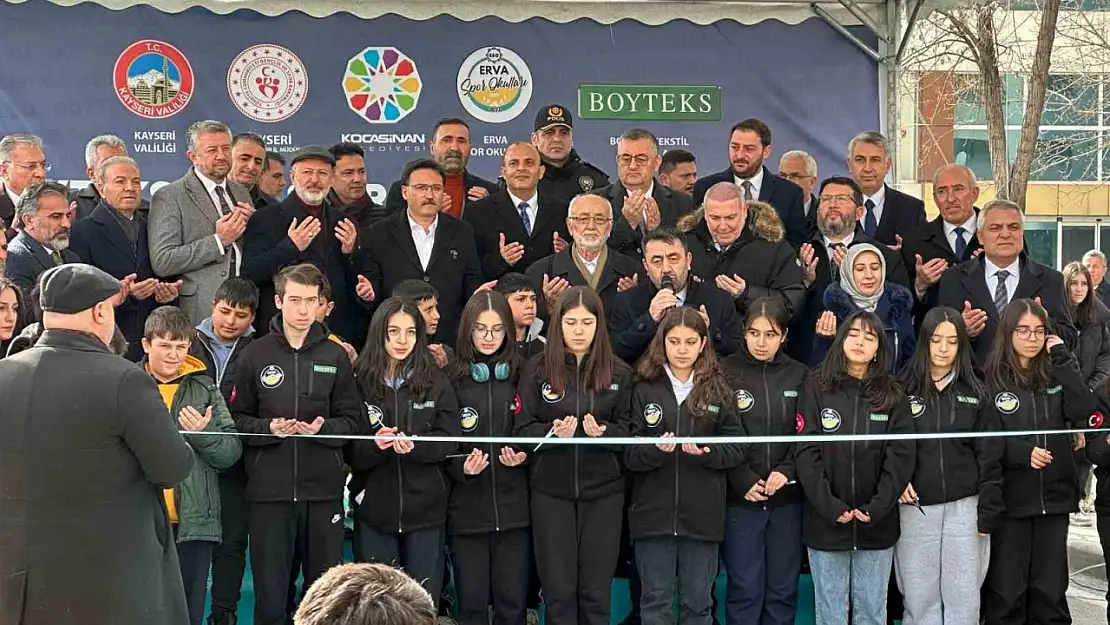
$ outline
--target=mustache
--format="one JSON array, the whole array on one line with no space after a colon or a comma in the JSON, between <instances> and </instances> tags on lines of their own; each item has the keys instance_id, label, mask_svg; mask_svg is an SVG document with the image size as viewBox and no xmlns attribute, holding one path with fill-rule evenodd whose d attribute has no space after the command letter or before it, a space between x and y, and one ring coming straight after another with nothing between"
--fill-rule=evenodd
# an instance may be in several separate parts
<instances>
[{"instance_id":1,"label":"mustache","mask_svg":"<svg viewBox=\"0 0 1110 625\"><path fill-rule=\"evenodd\" d=\"M444 154L444 158L452 158L463 159L463 153L458 150L449 150Z\"/></svg>"}]
</instances>

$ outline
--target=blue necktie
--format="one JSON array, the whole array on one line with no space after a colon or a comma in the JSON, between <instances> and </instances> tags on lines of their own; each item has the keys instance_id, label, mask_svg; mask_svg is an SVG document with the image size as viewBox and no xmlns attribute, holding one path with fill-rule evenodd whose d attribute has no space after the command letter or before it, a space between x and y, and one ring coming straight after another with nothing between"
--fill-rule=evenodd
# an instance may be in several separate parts
<instances>
[{"instance_id":1,"label":"blue necktie","mask_svg":"<svg viewBox=\"0 0 1110 625\"><path fill-rule=\"evenodd\" d=\"M966 231L962 226L954 228L954 233L956 236L954 244L954 252L958 259L962 260L966 249L966 242L964 239L964 235Z\"/></svg>"},{"instance_id":2,"label":"blue necktie","mask_svg":"<svg viewBox=\"0 0 1110 625\"><path fill-rule=\"evenodd\" d=\"M866 199L865 204L866 212L864 226L864 230L867 235L873 237L877 229L877 221L875 213L875 203L870 199Z\"/></svg>"},{"instance_id":3,"label":"blue necktie","mask_svg":"<svg viewBox=\"0 0 1110 625\"><path fill-rule=\"evenodd\" d=\"M529 236L531 235L532 225L528 213L529 206L528 202L521 202L518 207L525 231Z\"/></svg>"}]
</instances>

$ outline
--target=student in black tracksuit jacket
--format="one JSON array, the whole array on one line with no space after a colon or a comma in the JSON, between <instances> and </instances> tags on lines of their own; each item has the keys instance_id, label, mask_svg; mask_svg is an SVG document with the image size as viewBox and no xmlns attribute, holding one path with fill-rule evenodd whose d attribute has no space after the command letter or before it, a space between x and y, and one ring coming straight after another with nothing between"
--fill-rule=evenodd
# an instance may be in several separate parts
<instances>
[{"instance_id":1,"label":"student in black tracksuit jacket","mask_svg":"<svg viewBox=\"0 0 1110 625\"><path fill-rule=\"evenodd\" d=\"M726 625L793 625L796 615L798 580L803 558L802 529L803 496L800 487L796 485L795 445L784 443L749 445L745 461L729 473L727 528L722 554L727 573ZM744 340L738 353L725 360L723 366L733 392L733 404L746 432L756 436L780 436L798 433L797 404L808 367L786 355L782 349L791 317L779 298L760 298L750 304L742 324Z\"/></svg>"},{"instance_id":2,"label":"student in black tracksuit jacket","mask_svg":"<svg viewBox=\"0 0 1110 625\"><path fill-rule=\"evenodd\" d=\"M980 615L980 589L989 564L990 538L1003 512L1001 455L1004 444L1001 438L983 438L916 440L915 465L911 481L901 496L899 510L901 535L895 547L896 582L903 595L903 621L908 624L953 623L977 623ZM973 350L961 314L948 306L931 309L923 318L916 348L903 375L914 430L917 434L992 432L1000 428L993 402L975 368Z\"/></svg>"},{"instance_id":3,"label":"student in black tracksuit jacket","mask_svg":"<svg viewBox=\"0 0 1110 625\"><path fill-rule=\"evenodd\" d=\"M898 500L907 485L914 466L914 444L906 440L863 440L825 443L800 443L796 460L797 470L807 501L803 532L814 583L817 625L842 625L848 621L850 604L853 623L876 625L886 622L887 591L894 546L899 536ZM889 372L892 350L881 319L873 313L861 311L849 315L842 323L825 360L815 370L804 386L799 414L804 435L908 434L912 431L908 406L900 386Z\"/></svg>"},{"instance_id":4,"label":"student in black tracksuit jacket","mask_svg":"<svg viewBox=\"0 0 1110 625\"><path fill-rule=\"evenodd\" d=\"M712 593L717 572L719 546L725 535L725 495L728 471L743 461L742 446L735 443L704 445L700 439L696 443L633 445L625 449L625 461L634 478L629 518L630 535L633 540L641 585L641 618L644 625L666 625L674 622L676 586L681 588L679 618L684 625L711 625ZM708 443L715 437L744 436L744 431L731 404L731 391L715 357L707 324L698 311L689 307L672 308L661 320L657 333L639 364L632 396L633 434L650 437L698 437Z\"/></svg>"},{"instance_id":5,"label":"student in black tracksuit jacket","mask_svg":"<svg viewBox=\"0 0 1110 625\"><path fill-rule=\"evenodd\" d=\"M496 622L503 625L524 625L526 621L526 602L532 558L527 474L523 464L529 456L521 448L498 444L461 445L459 456L451 461L449 472L454 481L448 508L448 531L459 602L459 625L488 625L491 599ZM459 422L463 436L511 437L519 404L516 395L518 364L513 329L513 315L503 294L493 291L480 291L470 298L461 315L459 338L452 374L459 405Z\"/></svg>"},{"instance_id":6,"label":"student in black tracksuit jacket","mask_svg":"<svg viewBox=\"0 0 1110 625\"><path fill-rule=\"evenodd\" d=\"M1002 483L1005 514L991 536L990 566L984 583L981 614L987 623L1005 625L1011 623L1066 623L1071 621L1066 595L1068 584L1067 537L1070 513L1078 511L1077 472L1073 457L1077 437L1066 435L1036 435L1005 438ZM1031 299L1012 300L1003 310L985 370L990 396L1003 430L1054 430L1102 426L1095 395L1086 387L1074 358L1054 332L1044 308Z\"/></svg>"},{"instance_id":7,"label":"student in black tracksuit jacket","mask_svg":"<svg viewBox=\"0 0 1110 625\"><path fill-rule=\"evenodd\" d=\"M1097 487L1095 500L1096 526L1105 562L1110 568L1110 562L1106 562L1110 551L1110 435L1104 432L1087 433L1085 448L1088 459L1093 464ZM1109 388L1104 384L1098 392L1101 403L1100 410L1094 415L1090 423L1101 428L1108 410L1107 399ZM1107 593L1107 622L1110 622L1110 589Z\"/></svg>"},{"instance_id":8,"label":"student in black tracksuit jacket","mask_svg":"<svg viewBox=\"0 0 1110 625\"><path fill-rule=\"evenodd\" d=\"M624 501L624 481L620 446L545 443L526 451L534 457L529 464L534 547L542 587L548 625L608 625L610 620L610 588L618 557ZM570 287L559 297L553 314L544 353L529 361L522 372L518 390L522 408L516 420L515 435L523 437L628 437L630 427L631 369L613 356L600 297L587 287Z\"/></svg>"},{"instance_id":9,"label":"student in black tracksuit jacket","mask_svg":"<svg viewBox=\"0 0 1110 625\"><path fill-rule=\"evenodd\" d=\"M446 470L449 457L459 451L456 442L421 442L418 437L457 437L461 434L456 396L446 375L439 370L428 347L422 314L410 300L391 296L380 305L372 317L365 345L355 364L356 377L364 402L363 431L374 435L404 437L397 440L357 441L353 446L353 482L367 487L355 496L359 504L355 516L354 552L356 560L390 564L400 567L420 582L438 604L443 583L447 508L450 486Z\"/></svg>"},{"instance_id":10,"label":"student in black tracksuit jacket","mask_svg":"<svg viewBox=\"0 0 1110 625\"><path fill-rule=\"evenodd\" d=\"M255 624L260 625L284 625L290 617L287 602L294 551L304 554L302 570L305 588L342 559L343 535L343 439L314 439L310 435L343 435L356 433L360 416L360 400L349 358L343 348L328 339L324 326L314 321L324 276L315 266L305 264L284 268L275 279L275 292L280 301L280 313L272 319L269 334L252 342L241 353L230 409L240 433L274 435L244 437L247 474L246 497L249 506L250 548L255 590Z\"/></svg>"}]
</instances>

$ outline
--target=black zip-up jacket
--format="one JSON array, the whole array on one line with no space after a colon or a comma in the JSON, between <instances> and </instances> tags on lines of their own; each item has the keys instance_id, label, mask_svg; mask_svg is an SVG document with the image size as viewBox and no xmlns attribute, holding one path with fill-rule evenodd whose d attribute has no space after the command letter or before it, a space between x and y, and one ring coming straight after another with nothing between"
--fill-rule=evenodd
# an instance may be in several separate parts
<instances>
[{"instance_id":1,"label":"black zip-up jacket","mask_svg":"<svg viewBox=\"0 0 1110 625\"><path fill-rule=\"evenodd\" d=\"M920 505L944 504L978 494L978 532L988 535L996 528L1003 512L1001 458L1004 445L1002 439L981 437L964 439L922 439L916 441L915 465L910 482L918 496ZM921 434L964 432L994 432L1000 429L997 413L991 408L991 398L980 396L968 385L955 379L932 398L908 397L914 432Z\"/></svg>"},{"instance_id":2,"label":"black zip-up jacket","mask_svg":"<svg viewBox=\"0 0 1110 625\"><path fill-rule=\"evenodd\" d=\"M448 456L459 452L456 442L419 442L419 436L459 437L460 433L458 404L453 390L446 376L437 370L434 384L424 397L415 397L410 387L403 384L383 399L366 398L363 431L372 435L383 427L396 427L406 435L418 437L411 453L399 455L391 448L381 451L374 440L355 442L353 456L354 482L366 485L365 495L356 512L359 517L381 532L404 533L441 526L446 523L450 486L446 472Z\"/></svg>"},{"instance_id":3,"label":"black zip-up jacket","mask_svg":"<svg viewBox=\"0 0 1110 625\"><path fill-rule=\"evenodd\" d=\"M1088 460L1094 464L1094 472L1097 484L1095 502L1096 514L1103 515L1110 513L1110 434L1104 431L1086 433L1086 439L1085 452ZM1089 427L1105 428L1105 415L1110 414L1110 406L1106 397L1099 396L1099 411L1092 415L1088 422Z\"/></svg>"},{"instance_id":4,"label":"black zip-up jacket","mask_svg":"<svg viewBox=\"0 0 1110 625\"><path fill-rule=\"evenodd\" d=\"M723 541L725 530L725 504L728 470L743 462L743 447L739 444L708 445L710 453L698 456L687 454L678 445L670 454L653 445L630 445L624 453L625 461L632 474L633 492L628 517L630 535L634 539L661 536L673 536L713 542ZM669 431L678 437L695 436L706 438L744 436L745 432L735 412L727 401L710 405L703 416L693 416L685 402L679 406L668 377L664 375L661 379L640 381L635 384L632 395L633 435L655 438Z\"/></svg>"},{"instance_id":5,"label":"black zip-up jacket","mask_svg":"<svg viewBox=\"0 0 1110 625\"><path fill-rule=\"evenodd\" d=\"M1004 438L1003 472L1002 489L1007 518L1022 518L1051 514L1064 514L1078 511L1078 480L1073 451L1074 441L1072 435L1034 435ZM1096 422L1097 398L1085 384L1074 358L1063 344L1050 349L1050 384L1044 392L1034 392L1025 388L991 389L991 400L1002 430L1017 431L1055 430L1087 427ZM1039 471L1031 467L1031 453L1035 447L1047 449L1053 456L1053 462Z\"/></svg>"},{"instance_id":6,"label":"black zip-up jacket","mask_svg":"<svg viewBox=\"0 0 1110 625\"><path fill-rule=\"evenodd\" d=\"M602 438L626 437L630 434L631 370L624 362L615 359L611 384L607 389L588 390L584 366L580 367L573 355L568 355L565 361L565 387L561 393L555 393L542 371L543 353L528 361L523 369L518 389L521 405L514 430L517 437L546 437L551 430L553 421L576 415L579 424L574 437L587 438L582 422L585 415L592 414L599 425L607 426ZM530 465L530 489L556 498L574 500L590 500L625 491L621 462L623 447L603 444L542 444L537 451L534 447L525 450L532 458Z\"/></svg>"},{"instance_id":7,"label":"black zip-up jacket","mask_svg":"<svg viewBox=\"0 0 1110 625\"><path fill-rule=\"evenodd\" d=\"M231 394L235 386L236 371L240 357L246 348L254 339L253 332L237 339L222 370L216 366L215 355L211 347L211 338L198 328L195 332L190 348L190 354L203 362L209 372L220 372L214 378L226 402L230 404Z\"/></svg>"},{"instance_id":8,"label":"black zip-up jacket","mask_svg":"<svg viewBox=\"0 0 1110 625\"><path fill-rule=\"evenodd\" d=\"M908 483L914 467L914 443L909 440L866 440L823 443L799 443L796 461L798 474L808 502L803 527L803 540L808 547L822 551L879 550L892 547L900 536L900 520L896 510L899 499ZM892 410L884 412L873 410L863 397L863 387L857 380L848 380L837 390L823 391L816 377L811 377L804 386L801 399L802 434L809 435L907 434L913 431L908 404L903 398ZM853 520L845 524L837 523L837 518L855 508L871 517L869 523Z\"/></svg>"},{"instance_id":9,"label":"black zip-up jacket","mask_svg":"<svg viewBox=\"0 0 1110 625\"><path fill-rule=\"evenodd\" d=\"M464 444L460 445L459 453L468 453L476 447L489 455L489 466L476 476L465 475L463 468L466 458L454 458L449 465L449 472L454 481L448 508L448 532L452 534L491 533L526 527L530 524L529 496L526 464L510 467L503 465L498 458L503 445L498 443ZM480 383L467 376L456 381L456 392L459 407L458 418L463 437L473 436L488 437L512 437L516 414L520 405L516 395L516 384L514 380L498 381L492 377L488 382ZM526 451L518 447L510 447L515 451Z\"/></svg>"},{"instance_id":10,"label":"black zip-up jacket","mask_svg":"<svg viewBox=\"0 0 1110 625\"><path fill-rule=\"evenodd\" d=\"M281 418L312 422L320 415L325 419L319 435L345 435L357 432L361 402L349 358L343 348L329 340L323 324L313 323L300 349L291 348L283 333L281 314L272 320L269 334L252 342L241 354L230 406L237 430L244 433L270 434L270 420ZM342 449L345 439L320 439L298 435L284 436L244 436L244 455L248 478L246 500L257 502L329 501L341 499L344 480Z\"/></svg>"},{"instance_id":11,"label":"black zip-up jacket","mask_svg":"<svg viewBox=\"0 0 1110 625\"><path fill-rule=\"evenodd\" d=\"M807 366L787 356L780 350L770 362L762 362L751 356L745 343L741 343L740 352L724 360L722 365L733 392L734 408L749 436L779 436L799 434L798 401L807 373ZM728 505L756 507L761 509L802 502L801 486L789 484L780 489L765 502L750 502L743 497L757 481L767 479L771 472L780 472L790 481L796 481L795 444L765 443L745 446L745 461L729 472Z\"/></svg>"}]
</instances>

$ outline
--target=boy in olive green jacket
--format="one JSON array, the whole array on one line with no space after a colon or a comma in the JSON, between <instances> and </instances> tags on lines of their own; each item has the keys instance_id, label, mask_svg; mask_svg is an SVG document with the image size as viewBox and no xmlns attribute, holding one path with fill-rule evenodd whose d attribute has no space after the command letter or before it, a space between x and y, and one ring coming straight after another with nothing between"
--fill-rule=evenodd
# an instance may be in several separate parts
<instances>
[{"instance_id":1,"label":"boy in olive green jacket","mask_svg":"<svg viewBox=\"0 0 1110 625\"><path fill-rule=\"evenodd\" d=\"M172 418L178 423L187 443L192 447L197 459L189 476L174 489L165 491L167 509L174 526L179 561L192 625L201 625L204 613L208 574L215 546L220 543L222 534L218 471L232 466L242 453L239 437L208 434L219 432L235 433L234 423L216 383L206 373L206 365L188 353L194 330L187 315L177 307L165 306L151 312L145 324L142 346L146 354L142 365L155 381Z\"/></svg>"}]
</instances>

